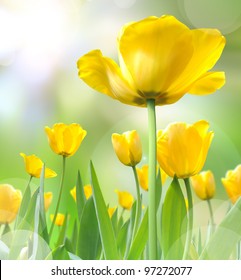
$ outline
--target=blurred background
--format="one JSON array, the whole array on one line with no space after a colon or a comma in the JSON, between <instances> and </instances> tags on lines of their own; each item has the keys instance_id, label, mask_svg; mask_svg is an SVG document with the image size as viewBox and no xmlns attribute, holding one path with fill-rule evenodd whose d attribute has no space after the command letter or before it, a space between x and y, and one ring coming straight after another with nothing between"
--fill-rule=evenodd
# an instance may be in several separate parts
<instances>
[{"instance_id":1,"label":"blurred background","mask_svg":"<svg viewBox=\"0 0 241 280\"><path fill-rule=\"evenodd\" d=\"M147 162L147 109L124 105L87 87L78 77L76 63L79 57L93 49L101 49L104 54L118 61L116 43L117 34L123 24L153 15L172 14L191 28L199 28L204 27L217 28L225 35L227 42L223 55L215 66L216 70L225 71L227 81L225 86L214 94L206 96L193 96L188 94L175 104L157 108L157 129L164 128L168 123L176 121L194 122L203 118L210 122L210 129L216 133L204 169L211 169L215 175L217 190L214 202L218 211L227 211L223 205L228 199L220 180L229 169L234 169L241 161L241 1L235 0L122 0L0 0L0 152L1 158L0 181L12 184L15 188L25 190L28 178L20 152L37 155L51 168L57 172L60 176L45 181L45 189L54 193L54 201L48 213L52 213L56 203L61 172L61 157L53 153L48 144L43 126L51 126L57 122L71 123L76 121L87 131L87 135L78 151L74 156L67 159L67 174L65 182L64 198L59 211L63 213L67 211L75 213L73 200L68 191L75 186L78 168L80 170L84 184L90 183L89 172L89 160L93 161L106 201L111 207L117 205L116 189L130 191L134 196L135 192L134 180L131 168L123 166L115 156L111 142L112 132L122 133L128 130L137 129L142 139L144 155L141 165ZM200 200L194 196L195 202L199 210ZM38 185L38 179L33 179L33 188ZM146 203L146 193L143 193L144 203Z\"/></svg>"}]
</instances>

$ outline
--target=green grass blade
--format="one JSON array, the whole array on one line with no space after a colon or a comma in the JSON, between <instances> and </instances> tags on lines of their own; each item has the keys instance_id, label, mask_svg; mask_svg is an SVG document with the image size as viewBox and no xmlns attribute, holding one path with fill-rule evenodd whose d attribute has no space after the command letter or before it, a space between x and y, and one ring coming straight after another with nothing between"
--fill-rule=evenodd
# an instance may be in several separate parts
<instances>
[{"instance_id":1,"label":"green grass blade","mask_svg":"<svg viewBox=\"0 0 241 280\"><path fill-rule=\"evenodd\" d=\"M156 180L156 210L157 212L161 201L162 189L162 183L161 178L160 167L159 169Z\"/></svg>"},{"instance_id":2,"label":"green grass blade","mask_svg":"<svg viewBox=\"0 0 241 280\"><path fill-rule=\"evenodd\" d=\"M175 177L172 182L167 191L165 199L163 205L161 219L161 243L162 251L164 259L171 259L173 260L178 259L182 259L184 250L185 240L185 235L187 228L187 221L186 216L187 212L185 202L178 180Z\"/></svg>"},{"instance_id":3,"label":"green grass blade","mask_svg":"<svg viewBox=\"0 0 241 280\"><path fill-rule=\"evenodd\" d=\"M77 210L79 219L80 221L82 213L86 200L84 193L84 188L81 177L80 173L78 170L76 185L76 198Z\"/></svg>"},{"instance_id":4,"label":"green grass blade","mask_svg":"<svg viewBox=\"0 0 241 280\"><path fill-rule=\"evenodd\" d=\"M234 205L219 225L216 230L211 237L209 241L205 247L199 259L206 260L225 260L230 258L230 256L235 249L237 244L241 238L241 198L234 204Z\"/></svg>"},{"instance_id":5,"label":"green grass blade","mask_svg":"<svg viewBox=\"0 0 241 280\"><path fill-rule=\"evenodd\" d=\"M22 221L24 217L25 216L28 209L30 198L31 200L31 193L30 184L32 177L30 177L29 181L23 195L22 200L18 213L15 224L15 229L18 228L19 225Z\"/></svg>"},{"instance_id":6,"label":"green grass blade","mask_svg":"<svg viewBox=\"0 0 241 280\"><path fill-rule=\"evenodd\" d=\"M141 254L142 254L147 242L148 238L148 209L147 209L143 218L140 226L138 230L133 243L130 249L127 259L130 260L136 260L140 259Z\"/></svg>"},{"instance_id":7,"label":"green grass blade","mask_svg":"<svg viewBox=\"0 0 241 280\"><path fill-rule=\"evenodd\" d=\"M52 256L53 260L70 260L70 258L69 254L64 245L62 245L56 248L52 251Z\"/></svg>"},{"instance_id":8,"label":"green grass blade","mask_svg":"<svg viewBox=\"0 0 241 280\"><path fill-rule=\"evenodd\" d=\"M127 239L128 231L130 223L130 219L128 219L122 226L119 230L118 232L117 239L117 244L120 254L122 257L123 259L124 257L124 256L126 249Z\"/></svg>"},{"instance_id":9,"label":"green grass blade","mask_svg":"<svg viewBox=\"0 0 241 280\"><path fill-rule=\"evenodd\" d=\"M116 239L112 225L103 196L101 191L95 171L92 162L90 164L91 176L93 191L94 201L96 213L102 245L103 251L104 251L105 259L110 260L118 260L119 258Z\"/></svg>"},{"instance_id":10,"label":"green grass blade","mask_svg":"<svg viewBox=\"0 0 241 280\"><path fill-rule=\"evenodd\" d=\"M100 243L100 239L98 223L96 215L93 197L90 197L85 204L84 208L82 212L82 216L80 220L80 227L77 248L77 255L82 259L88 260L92 260L96 259L99 249Z\"/></svg>"}]
</instances>

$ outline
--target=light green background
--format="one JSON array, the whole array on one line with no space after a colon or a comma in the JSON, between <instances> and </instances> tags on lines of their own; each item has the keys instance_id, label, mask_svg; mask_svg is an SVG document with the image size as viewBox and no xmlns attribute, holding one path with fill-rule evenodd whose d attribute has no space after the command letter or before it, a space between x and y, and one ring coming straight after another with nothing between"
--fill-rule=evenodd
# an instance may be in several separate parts
<instances>
[{"instance_id":1,"label":"light green background","mask_svg":"<svg viewBox=\"0 0 241 280\"><path fill-rule=\"evenodd\" d=\"M142 139L144 155L142 164L147 162L147 114L146 109L128 106L98 93L89 88L78 78L76 63L79 57L93 49L101 49L105 55L117 60L116 37L122 25L128 22L139 20L151 15L172 14L192 28L210 27L219 29L225 35L227 43L222 56L214 68L225 72L227 80L225 86L214 94L206 96L197 96L187 95L175 104L157 108L157 128L163 128L169 123L175 121L194 122L202 118L210 121L210 129L214 131L215 135L205 167L211 169L214 173L217 185L216 201L228 200L220 180L228 169L234 169L241 161L241 115L240 111L241 93L241 2L237 0L226 1L222 0L205 1L189 0L97 0L82 1L78 0L59 1L55 0L22 0L0 0L0 152L1 158L0 181L13 184L15 188L25 189L28 177L24 170L23 159L19 156L20 152L37 155L60 175L61 171L61 158L53 153L49 147L44 130L45 125L51 126L57 122L71 123L78 122L88 133L77 154L67 160L67 174L65 182L64 198L60 211L65 213L67 209L74 213L74 203L68 191L75 185L77 170L80 169L85 184L89 184L89 160L93 160L106 201L111 207L117 204L115 189L128 190L134 194L134 181L131 170L120 163L114 154L111 143L111 136L113 132L121 133L128 130L137 129ZM45 191L53 191L55 198L58 192L60 176L45 181ZM53 211L56 199L49 211ZM34 184L38 185L38 180L34 179ZM196 204L200 201L195 197Z\"/></svg>"}]
</instances>

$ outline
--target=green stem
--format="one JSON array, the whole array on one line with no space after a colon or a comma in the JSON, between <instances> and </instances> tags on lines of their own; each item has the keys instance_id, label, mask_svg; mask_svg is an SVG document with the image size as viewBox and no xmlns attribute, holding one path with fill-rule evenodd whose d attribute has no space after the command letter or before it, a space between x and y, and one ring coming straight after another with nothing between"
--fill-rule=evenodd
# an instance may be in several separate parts
<instances>
[{"instance_id":1,"label":"green stem","mask_svg":"<svg viewBox=\"0 0 241 280\"><path fill-rule=\"evenodd\" d=\"M188 228L186 241L183 258L184 260L187 259L190 249L190 247L192 239L193 221L193 207L192 194L190 185L189 178L185 178L184 180L187 194L188 202Z\"/></svg>"},{"instance_id":2,"label":"green stem","mask_svg":"<svg viewBox=\"0 0 241 280\"><path fill-rule=\"evenodd\" d=\"M63 185L65 173L66 162L66 158L67 157L63 156L62 173L62 175L60 183L60 190L58 199L56 207L55 212L51 226L49 234L49 239L50 239L52 234L55 223L57 216L58 212L61 199L63 191Z\"/></svg>"},{"instance_id":3,"label":"green stem","mask_svg":"<svg viewBox=\"0 0 241 280\"><path fill-rule=\"evenodd\" d=\"M135 179L136 187L137 198L136 203L136 212L134 225L132 239L132 242L134 238L139 224L141 213L141 197L139 184L136 168L134 165L133 167L132 167Z\"/></svg>"},{"instance_id":4,"label":"green stem","mask_svg":"<svg viewBox=\"0 0 241 280\"><path fill-rule=\"evenodd\" d=\"M209 210L211 222L212 228L214 228L215 224L214 219L212 207L210 199L208 199L207 202Z\"/></svg>"},{"instance_id":5,"label":"green stem","mask_svg":"<svg viewBox=\"0 0 241 280\"><path fill-rule=\"evenodd\" d=\"M149 145L149 164L148 175L149 189L148 193L149 203L149 219L148 223L149 231L149 259L154 261L157 257L157 235L156 212L156 197L155 199L156 191L156 135L156 123L155 102L154 98L147 100L148 118L148 123Z\"/></svg>"}]
</instances>

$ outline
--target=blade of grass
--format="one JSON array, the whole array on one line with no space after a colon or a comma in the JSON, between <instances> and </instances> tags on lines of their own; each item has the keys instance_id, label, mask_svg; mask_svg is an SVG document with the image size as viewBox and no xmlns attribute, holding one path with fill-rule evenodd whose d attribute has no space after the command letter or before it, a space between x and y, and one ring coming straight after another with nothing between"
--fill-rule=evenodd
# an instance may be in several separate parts
<instances>
[{"instance_id":1,"label":"blade of grass","mask_svg":"<svg viewBox=\"0 0 241 280\"><path fill-rule=\"evenodd\" d=\"M108 212L98 181L94 167L92 161L90 164L91 176L92 183L95 208L97 217L100 235L101 237L102 247L104 251L105 259L110 260L118 260L119 258L118 250L114 232Z\"/></svg>"},{"instance_id":2,"label":"blade of grass","mask_svg":"<svg viewBox=\"0 0 241 280\"><path fill-rule=\"evenodd\" d=\"M100 237L98 223L96 215L93 197L90 197L85 204L84 208L82 212L82 216L80 220L80 227L77 246L77 254L81 259L90 260L94 260L96 259L100 244Z\"/></svg>"},{"instance_id":3,"label":"blade of grass","mask_svg":"<svg viewBox=\"0 0 241 280\"><path fill-rule=\"evenodd\" d=\"M148 240L148 209L147 209L143 218L141 222L141 224L138 230L129 252L127 259L130 260L136 260L140 259L140 257L145 247Z\"/></svg>"},{"instance_id":4,"label":"blade of grass","mask_svg":"<svg viewBox=\"0 0 241 280\"><path fill-rule=\"evenodd\" d=\"M77 210L79 219L80 221L82 213L86 200L84 193L84 188L81 177L80 172L81 171L78 171L76 185L76 198Z\"/></svg>"},{"instance_id":5,"label":"blade of grass","mask_svg":"<svg viewBox=\"0 0 241 280\"><path fill-rule=\"evenodd\" d=\"M182 259L184 250L185 238L187 228L187 224L186 215L187 213L185 201L178 181L175 177L172 182L167 191L163 205L162 211L161 222L161 245L164 259L170 259L174 260L178 259Z\"/></svg>"}]
</instances>

